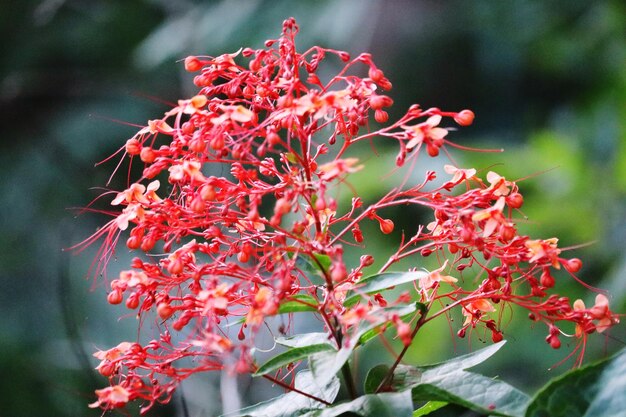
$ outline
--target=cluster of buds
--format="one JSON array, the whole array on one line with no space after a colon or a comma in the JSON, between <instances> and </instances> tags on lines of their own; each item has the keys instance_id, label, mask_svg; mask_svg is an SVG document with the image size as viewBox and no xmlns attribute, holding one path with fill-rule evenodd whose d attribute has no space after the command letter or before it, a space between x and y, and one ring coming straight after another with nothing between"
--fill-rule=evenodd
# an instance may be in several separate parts
<instances>
[{"instance_id":1,"label":"cluster of buds","mask_svg":"<svg viewBox=\"0 0 626 417\"><path fill-rule=\"evenodd\" d=\"M573 276L580 268L580 260L563 258L556 239L538 240L518 234L513 216L524 202L516 184L490 171L484 182L473 169L445 166L452 179L436 187L434 172L428 172L423 183L395 188L378 201L366 205L356 194L349 207L340 207L332 191L352 173L365 168L354 156L347 156L352 145L377 138L398 144L397 166L414 161L423 149L432 158L451 145L445 121L467 127L474 119L472 111L449 112L412 105L400 119L390 124L386 109L394 102L385 93L392 85L367 53L351 58L348 53L315 46L302 53L296 50L294 39L299 27L289 18L279 39L266 41L264 49L247 49L215 57L188 57L184 68L194 74L198 95L179 102L160 119L152 120L120 149L126 159L144 164L142 176L113 197L112 205L122 209L85 244L104 236L97 267L104 270L122 233L128 232L127 249L148 255L134 258L131 267L110 282L109 303L124 304L144 321L153 314L161 335L145 345L125 342L109 350L96 352L99 372L110 380L110 387L98 391L94 407L115 408L135 399L145 400L145 411L156 402L167 402L178 383L193 373L221 369L230 362L238 372L253 372L257 366L251 354L255 336L267 318L281 313L281 305L300 303L320 316L329 335L340 345L350 339L359 321L385 319L406 346L416 336L409 323L384 307L407 304L418 298L431 313L420 325L457 307L466 319L458 335L480 326L492 332L494 342L504 337L496 312L509 302L528 309L533 320L547 324L549 345L559 347L560 322L574 322L579 340L618 321L601 294L592 308L549 293L554 281L551 271L562 267ZM365 294L359 303L345 307L346 292L357 290L365 270L374 264L373 256L365 254L358 265L345 265L343 245L347 243L366 248L360 225L376 221L384 235L394 232L394 222L380 215L387 207L417 205L433 210L433 221L409 239L403 238L397 250L377 272L385 272L401 259L411 258L418 267L422 256L437 255L442 267L421 277L413 295L404 293L392 301L379 294ZM344 67L333 77L323 81L317 73L321 62L332 56ZM459 285L465 269L483 271L484 280L469 290Z\"/></svg>"}]
</instances>

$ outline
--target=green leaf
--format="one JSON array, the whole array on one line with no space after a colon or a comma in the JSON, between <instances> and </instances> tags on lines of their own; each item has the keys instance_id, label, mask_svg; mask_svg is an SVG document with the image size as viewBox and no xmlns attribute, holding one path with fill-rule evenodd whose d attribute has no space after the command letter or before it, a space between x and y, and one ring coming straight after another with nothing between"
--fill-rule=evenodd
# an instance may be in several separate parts
<instances>
[{"instance_id":1,"label":"green leaf","mask_svg":"<svg viewBox=\"0 0 626 417\"><path fill-rule=\"evenodd\" d=\"M350 345L352 346L344 347L338 351L328 351L322 352L312 355L309 359L309 364L311 372L320 385L324 385L329 379L336 377L336 375L343 366L349 359L354 349L354 345Z\"/></svg>"},{"instance_id":2,"label":"green leaf","mask_svg":"<svg viewBox=\"0 0 626 417\"><path fill-rule=\"evenodd\" d=\"M344 305L351 306L357 303L363 294L371 294L403 284L415 281L428 275L428 272L422 271L410 271L412 272L392 273L383 273L365 277L355 284L355 289L349 292L344 302Z\"/></svg>"},{"instance_id":3,"label":"green leaf","mask_svg":"<svg viewBox=\"0 0 626 417\"><path fill-rule=\"evenodd\" d=\"M333 342L329 339L329 334L322 332L316 332L312 333L299 334L295 335L286 337L279 337L275 338L276 343L281 345L295 348L300 347L323 344L327 344L331 346L334 346Z\"/></svg>"},{"instance_id":4,"label":"green leaf","mask_svg":"<svg viewBox=\"0 0 626 417\"><path fill-rule=\"evenodd\" d=\"M327 343L318 344L301 347L292 348L276 356L269 360L257 369L253 376L258 376L266 374L288 365L288 364L302 360L316 353L331 350L336 351L333 346Z\"/></svg>"},{"instance_id":5,"label":"green leaf","mask_svg":"<svg viewBox=\"0 0 626 417\"><path fill-rule=\"evenodd\" d=\"M290 392L264 402L221 416L224 417L291 417L301 416L311 411L324 407L323 403L307 397L295 392ZM339 379L335 377L330 379L326 385L319 386L309 370L299 372L296 376L295 387L300 390L331 403L333 402L339 392L340 384Z\"/></svg>"},{"instance_id":6,"label":"green leaf","mask_svg":"<svg viewBox=\"0 0 626 417\"><path fill-rule=\"evenodd\" d=\"M530 399L522 392L504 382L469 372L461 371L439 378L423 378L413 389L413 400L418 401L428 401L435 400L460 405L476 411L490 415L517 417L522 417Z\"/></svg>"},{"instance_id":7,"label":"green leaf","mask_svg":"<svg viewBox=\"0 0 626 417\"><path fill-rule=\"evenodd\" d=\"M337 350L335 346L326 333L320 332L318 333L312 333L300 334L287 337L278 337L274 339L277 344L292 348L274 357L261 366L254 374L256 376L263 375L287 365L290 363L304 359L313 354L329 350Z\"/></svg>"},{"instance_id":8,"label":"green leaf","mask_svg":"<svg viewBox=\"0 0 626 417\"><path fill-rule=\"evenodd\" d=\"M370 369L367 374L364 383L364 393L369 394L375 393L378 387L385 377L389 371L390 367L384 364L380 364Z\"/></svg>"},{"instance_id":9,"label":"green leaf","mask_svg":"<svg viewBox=\"0 0 626 417\"><path fill-rule=\"evenodd\" d=\"M411 399L410 390L405 392L395 393L370 394L359 397L351 402L339 404L335 406L313 411L307 413L303 417L334 417L339 416L345 413L351 413L365 417L411 417L413 414L413 404Z\"/></svg>"},{"instance_id":10,"label":"green leaf","mask_svg":"<svg viewBox=\"0 0 626 417\"><path fill-rule=\"evenodd\" d=\"M528 397L520 391L504 382L473 373L463 371L484 361L496 352L505 343L499 343L466 355L435 365L416 367L401 365L396 369L392 383L392 387L397 390L412 388L413 401L441 401L466 407L472 410L491 415L522 417L529 401Z\"/></svg>"},{"instance_id":11,"label":"green leaf","mask_svg":"<svg viewBox=\"0 0 626 417\"><path fill-rule=\"evenodd\" d=\"M496 353L499 349L503 347L506 341L501 341L503 342L496 343L479 350L436 364L420 367L423 371L427 372L431 370L439 375L457 372L461 370L465 370L475 366L483 362Z\"/></svg>"},{"instance_id":12,"label":"green leaf","mask_svg":"<svg viewBox=\"0 0 626 417\"><path fill-rule=\"evenodd\" d=\"M440 409L448 405L448 402L436 401L429 401L428 403L413 412L413 417L420 417L428 415L435 411Z\"/></svg>"},{"instance_id":13,"label":"green leaf","mask_svg":"<svg viewBox=\"0 0 626 417\"><path fill-rule=\"evenodd\" d=\"M414 412L414 416L426 415L430 417L486 417L484 413L479 413L465 407L455 404L451 404L438 401L429 401L423 408L428 406L429 404L433 404L432 409L425 408L423 411L424 414L418 414L422 408Z\"/></svg>"},{"instance_id":14,"label":"green leaf","mask_svg":"<svg viewBox=\"0 0 626 417\"><path fill-rule=\"evenodd\" d=\"M317 308L315 307L318 303L317 299L310 295L304 294L297 295L291 296L289 300L285 302L280 305L278 310L278 314L301 312L317 311Z\"/></svg>"},{"instance_id":15,"label":"green leaf","mask_svg":"<svg viewBox=\"0 0 626 417\"><path fill-rule=\"evenodd\" d=\"M626 350L622 350L612 357L579 369L574 370L554 379L541 389L532 400L526 412L526 417L552 417L571 416L594 417L608 416L615 417L626 417Z\"/></svg>"}]
</instances>

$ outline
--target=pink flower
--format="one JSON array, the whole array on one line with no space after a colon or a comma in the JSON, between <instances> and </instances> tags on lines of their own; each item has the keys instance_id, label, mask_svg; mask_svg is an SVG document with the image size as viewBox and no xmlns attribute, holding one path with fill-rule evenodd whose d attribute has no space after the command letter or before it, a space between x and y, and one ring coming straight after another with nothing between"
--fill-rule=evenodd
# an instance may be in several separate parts
<instances>
[{"instance_id":1,"label":"pink flower","mask_svg":"<svg viewBox=\"0 0 626 417\"><path fill-rule=\"evenodd\" d=\"M89 404L90 409L91 408L103 407L108 408L115 408L123 406L130 400L131 393L122 386L120 385L115 385L110 387L109 387L95 391L98 398L96 402Z\"/></svg>"},{"instance_id":2,"label":"pink flower","mask_svg":"<svg viewBox=\"0 0 626 417\"><path fill-rule=\"evenodd\" d=\"M442 275L441 272L448 267L448 261L446 260L442 266L419 279L419 286L421 290L427 290L433 287L434 283L443 282L450 284L455 284L458 280L452 276L446 275Z\"/></svg>"},{"instance_id":3,"label":"pink flower","mask_svg":"<svg viewBox=\"0 0 626 417\"><path fill-rule=\"evenodd\" d=\"M403 126L409 132L409 140L406 145L406 147L409 152L423 143L427 144L427 150L430 156L437 156L439 149L443 144L443 140L448 135L448 130L444 128L438 127L442 119L442 115L432 115L425 122L412 126Z\"/></svg>"}]
</instances>

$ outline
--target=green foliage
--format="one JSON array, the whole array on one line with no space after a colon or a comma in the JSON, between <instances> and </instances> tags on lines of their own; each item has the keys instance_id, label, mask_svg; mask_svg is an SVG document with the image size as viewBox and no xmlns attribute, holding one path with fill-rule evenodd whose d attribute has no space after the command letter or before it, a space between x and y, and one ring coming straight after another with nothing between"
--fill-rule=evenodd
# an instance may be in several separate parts
<instances>
[{"instance_id":1,"label":"green foliage","mask_svg":"<svg viewBox=\"0 0 626 417\"><path fill-rule=\"evenodd\" d=\"M525 417L564 417L568 416L597 417L607 416L616 417L626 417L626 349L612 357L580 369L573 370L562 376L553 380L540 390L532 400L526 412Z\"/></svg>"},{"instance_id":2,"label":"green foliage","mask_svg":"<svg viewBox=\"0 0 626 417\"><path fill-rule=\"evenodd\" d=\"M293 392L274 400L241 410L236 416L262 416L272 417L283 416L332 417L350 413L362 416L455 416L467 411L469 415L486 415L508 417L558 417L572 416L599 417L603 416L622 417L626 415L626 350L597 363L573 370L551 381L532 398L508 384L493 378L466 371L488 359L503 346L504 342L440 363L421 367L401 365L395 369L390 385L386 387L382 385L391 369L388 365L377 365L368 371L364 384L364 394L351 401L344 401L325 407ZM296 381L296 388L305 384L329 387L324 390L315 390L326 398L335 398L334 383L339 384L335 375L349 355L345 349L342 355L335 351L322 359L314 355L308 356L311 366L324 366L317 374L302 370ZM297 349L318 346L322 334L308 334L287 342L295 346L292 350L295 357ZM297 400L296 404L286 404L286 398ZM381 387L390 392L379 392Z\"/></svg>"},{"instance_id":3,"label":"green foliage","mask_svg":"<svg viewBox=\"0 0 626 417\"><path fill-rule=\"evenodd\" d=\"M329 343L327 335L323 333L308 334L295 336L286 340L283 337L282 344L280 339L275 340L277 343L290 346L291 348L269 360L257 369L254 375L257 376L266 374L281 368L289 364L305 359L314 354L329 351L336 351L336 348Z\"/></svg>"}]
</instances>

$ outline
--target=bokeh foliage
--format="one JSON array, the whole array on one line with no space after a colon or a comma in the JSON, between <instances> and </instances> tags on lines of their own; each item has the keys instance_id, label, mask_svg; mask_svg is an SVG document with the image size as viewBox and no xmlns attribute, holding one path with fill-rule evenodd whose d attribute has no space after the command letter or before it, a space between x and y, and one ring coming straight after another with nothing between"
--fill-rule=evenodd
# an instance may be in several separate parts
<instances>
[{"instance_id":1,"label":"bokeh foliage","mask_svg":"<svg viewBox=\"0 0 626 417\"><path fill-rule=\"evenodd\" d=\"M319 44L356 53L368 50L395 85L391 93L399 113L412 102L454 110L471 107L477 114L475 125L450 135L468 146L506 148L506 153L452 153L457 164L485 170L495 169L511 178L530 177L521 183L526 197L521 227L538 236L559 236L564 246L588 245L572 250L586 261L581 275L592 284L610 290L616 311L626 311L626 118L626 5L620 0L591 2L576 0L536 2L356 0L348 1L229 0L217 1L30 0L0 3L0 54L1 210L0 301L3 313L0 322L0 409L4 415L99 415L99 411L86 410L93 389L104 382L89 370L94 364L88 356L95 347L117 343L128 328L115 320L124 310L113 311L105 306L102 286L88 294L92 281L85 278L91 253L76 256L60 251L90 234L103 219L70 208L86 206L107 181L115 163L93 166L123 144L136 128L120 123L141 124L166 110L162 103L193 94L193 87L179 60L190 54L216 54L235 51L244 45L256 46L278 33L282 19L294 15L301 25L300 45ZM497 372L510 373L521 387L538 386L550 377L544 370L566 355L543 346L541 330L529 332L523 319L507 328L509 354L496 365ZM409 359L424 364L456 351L445 324L421 340ZM382 161L392 161L394 150L381 144L378 157L367 147L360 157L382 168L362 178L364 199L381 192L374 184L384 184ZM611 334L618 340L597 338L589 356L602 356L605 345L611 351L622 345L626 334L622 325ZM189 391L202 390L215 400L201 408L208 416L220 411L217 389L192 384ZM421 213L394 213L408 230L416 220L426 222ZM377 242L375 229L366 233L376 254L385 251L385 241ZM124 268L127 255L123 249L112 270ZM123 188L124 175L117 175L110 188ZM584 293L580 285L568 289L574 298Z\"/></svg>"}]
</instances>

